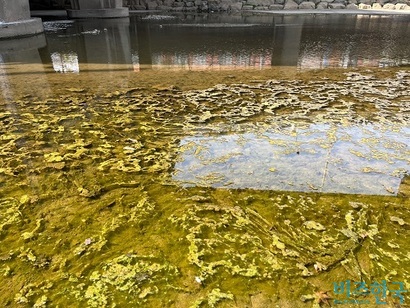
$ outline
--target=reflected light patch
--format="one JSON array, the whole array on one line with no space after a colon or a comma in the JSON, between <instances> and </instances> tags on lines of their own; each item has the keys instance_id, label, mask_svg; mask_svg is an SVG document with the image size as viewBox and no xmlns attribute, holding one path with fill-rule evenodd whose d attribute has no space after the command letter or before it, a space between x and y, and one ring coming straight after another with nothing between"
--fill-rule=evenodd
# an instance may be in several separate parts
<instances>
[{"instance_id":1,"label":"reflected light patch","mask_svg":"<svg viewBox=\"0 0 410 308\"><path fill-rule=\"evenodd\" d=\"M133 71L136 72L140 71L139 57L138 54L133 53L132 55L132 59Z\"/></svg>"},{"instance_id":2,"label":"reflected light patch","mask_svg":"<svg viewBox=\"0 0 410 308\"><path fill-rule=\"evenodd\" d=\"M268 52L251 54L240 54L222 53L224 52L217 54L183 54L179 55L162 53L153 55L153 65L160 68L199 70L209 69L212 70L236 69L245 68L253 68L260 69L266 67L271 67L271 56Z\"/></svg>"},{"instance_id":3,"label":"reflected light patch","mask_svg":"<svg viewBox=\"0 0 410 308\"><path fill-rule=\"evenodd\" d=\"M80 71L78 58L77 54L72 52L70 53L63 53L55 52L51 54L51 58L54 70L57 72L64 73L79 73Z\"/></svg>"},{"instance_id":4,"label":"reflected light patch","mask_svg":"<svg viewBox=\"0 0 410 308\"><path fill-rule=\"evenodd\" d=\"M308 129L269 131L262 134L249 133L218 136L201 136L187 137L181 141L179 157L173 179L185 186L203 186L288 191L293 191L379 195L397 194L402 176L408 172L409 160L405 153L408 153L409 132L406 128L398 132L381 130L373 125L345 127L340 126L312 124Z\"/></svg>"}]
</instances>

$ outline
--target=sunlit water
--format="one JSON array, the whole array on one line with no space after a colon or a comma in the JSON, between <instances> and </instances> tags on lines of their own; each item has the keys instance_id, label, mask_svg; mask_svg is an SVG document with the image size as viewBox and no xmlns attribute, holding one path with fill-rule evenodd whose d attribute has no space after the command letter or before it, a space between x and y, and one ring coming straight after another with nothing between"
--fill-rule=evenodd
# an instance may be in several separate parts
<instances>
[{"instance_id":1,"label":"sunlit water","mask_svg":"<svg viewBox=\"0 0 410 308\"><path fill-rule=\"evenodd\" d=\"M0 42L0 306L5 307L241 307L316 307L326 305L326 294L341 301L348 297L336 293L333 282L345 281L370 283L385 281L390 291L384 300L390 308L409 302L408 292L398 297L397 288L410 289L410 258L409 251L410 74L408 67L410 56L410 25L408 16L290 15L283 16L173 15L137 15L127 19L96 21L46 21L44 36ZM378 307L373 292L351 296L369 301L371 307Z\"/></svg>"},{"instance_id":2,"label":"sunlit water","mask_svg":"<svg viewBox=\"0 0 410 308\"><path fill-rule=\"evenodd\" d=\"M398 192L402 177L407 171L409 165L408 146L410 142L409 129L403 129L397 132L383 131L368 125L361 127L331 127L327 125L311 125L306 129L294 129L294 131L274 132L268 131L260 135L249 133L211 137L187 137L181 143L182 148L190 147L188 151L184 152L175 167L176 171L174 179L192 185L201 184L216 187L262 189L288 191L313 191L370 194L394 194Z\"/></svg>"}]
</instances>

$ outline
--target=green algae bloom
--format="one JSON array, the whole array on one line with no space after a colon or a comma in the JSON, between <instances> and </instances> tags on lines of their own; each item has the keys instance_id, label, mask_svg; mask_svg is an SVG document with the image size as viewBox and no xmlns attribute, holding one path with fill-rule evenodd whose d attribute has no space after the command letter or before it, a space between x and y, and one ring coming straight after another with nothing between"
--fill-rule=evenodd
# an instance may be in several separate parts
<instances>
[{"instance_id":1,"label":"green algae bloom","mask_svg":"<svg viewBox=\"0 0 410 308\"><path fill-rule=\"evenodd\" d=\"M140 86L131 83L116 89L92 89L77 84L44 97L22 96L0 104L4 110L0 114L0 305L6 307L218 307L320 307L327 293L332 295L333 282L345 280L371 282L384 280L388 283L401 281L407 290L410 286L409 222L409 178L410 74L405 70L391 70L377 76L377 72L347 72L324 78L313 78L307 73L291 80L272 76L231 82L208 82L200 87ZM398 299L388 293L387 300L390 307L400 304ZM375 303L368 293L365 298Z\"/></svg>"}]
</instances>

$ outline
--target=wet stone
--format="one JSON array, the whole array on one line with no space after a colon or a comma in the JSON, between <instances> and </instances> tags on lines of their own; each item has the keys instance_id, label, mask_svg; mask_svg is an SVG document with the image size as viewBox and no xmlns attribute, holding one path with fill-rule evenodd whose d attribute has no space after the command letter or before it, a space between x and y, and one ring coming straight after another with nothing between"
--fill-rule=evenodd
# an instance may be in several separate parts
<instances>
[{"instance_id":1,"label":"wet stone","mask_svg":"<svg viewBox=\"0 0 410 308\"><path fill-rule=\"evenodd\" d=\"M303 2L299 4L299 9L314 9L316 6L314 2Z\"/></svg>"},{"instance_id":2,"label":"wet stone","mask_svg":"<svg viewBox=\"0 0 410 308\"><path fill-rule=\"evenodd\" d=\"M410 197L410 176L408 175L407 175L403 177L400 184L399 189L398 195L401 196L406 197Z\"/></svg>"},{"instance_id":3,"label":"wet stone","mask_svg":"<svg viewBox=\"0 0 410 308\"><path fill-rule=\"evenodd\" d=\"M329 3L329 8L334 9L344 9L346 8L345 4L341 3Z\"/></svg>"},{"instance_id":4,"label":"wet stone","mask_svg":"<svg viewBox=\"0 0 410 308\"><path fill-rule=\"evenodd\" d=\"M286 10L293 10L298 9L298 3L292 0L286 0L285 3L285 4L283 9Z\"/></svg>"}]
</instances>

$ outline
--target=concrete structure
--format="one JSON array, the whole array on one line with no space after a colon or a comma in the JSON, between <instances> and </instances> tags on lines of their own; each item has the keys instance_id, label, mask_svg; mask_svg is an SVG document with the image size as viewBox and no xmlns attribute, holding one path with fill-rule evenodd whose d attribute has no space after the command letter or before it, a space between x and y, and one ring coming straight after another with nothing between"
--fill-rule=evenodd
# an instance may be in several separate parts
<instances>
[{"instance_id":1,"label":"concrete structure","mask_svg":"<svg viewBox=\"0 0 410 308\"><path fill-rule=\"evenodd\" d=\"M71 0L71 10L68 10L68 16L71 18L110 18L127 17L129 16L129 12L128 8L123 7L123 0Z\"/></svg>"},{"instance_id":2,"label":"concrete structure","mask_svg":"<svg viewBox=\"0 0 410 308\"><path fill-rule=\"evenodd\" d=\"M43 25L41 19L37 18L30 18L29 1L27 0L0 0L0 39L15 37L18 37L34 35L44 32Z\"/></svg>"},{"instance_id":3,"label":"concrete structure","mask_svg":"<svg viewBox=\"0 0 410 308\"><path fill-rule=\"evenodd\" d=\"M45 34L41 32L41 34L25 37L9 38L3 41L4 45L0 40L0 55L4 56L6 54L13 54L17 52L21 52L29 50L37 50L46 46L47 44Z\"/></svg>"}]
</instances>

